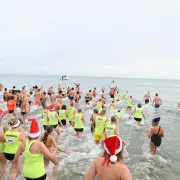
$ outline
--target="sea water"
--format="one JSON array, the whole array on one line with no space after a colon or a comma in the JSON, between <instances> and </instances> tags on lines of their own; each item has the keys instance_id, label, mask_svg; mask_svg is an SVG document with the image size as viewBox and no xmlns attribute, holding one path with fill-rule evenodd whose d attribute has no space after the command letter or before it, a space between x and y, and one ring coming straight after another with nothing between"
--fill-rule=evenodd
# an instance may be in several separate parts
<instances>
[{"instance_id":1,"label":"sea water","mask_svg":"<svg viewBox=\"0 0 180 180\"><path fill-rule=\"evenodd\" d=\"M121 96L128 90L129 94L133 96L133 107L134 109L137 103L142 103L143 97L149 90L153 98L156 92L162 98L163 104L160 109L156 109L151 105L143 105L146 118L142 123L141 128L137 128L136 123L132 117L129 121L128 118L131 112L126 110L126 102L123 100L115 104L116 109L122 109L122 117L118 125L120 130L120 135L126 142L124 163L129 167L133 180L180 180L180 130L180 110L176 108L177 104L180 99L180 81L174 80L163 80L141 79L111 78L78 77L69 77L69 80L62 82L59 76L42 76L20 75L0 75L1 83L8 89L15 85L17 89L21 89L25 85L27 89L32 86L36 85L40 86L43 85L46 89L52 86L56 91L59 84L63 86L74 86L74 83L81 83L81 88L84 94L81 101L76 107L80 107L84 110L85 118L84 136L79 139L76 138L76 134L72 126L68 126L65 128L61 128L61 139L56 143L65 149L71 151L71 154L68 156L62 153L58 152L57 155L59 162L59 167L57 171L53 173L53 163L46 170L50 180L56 180L60 179L65 180L79 180L84 179L84 175L91 163L97 155L101 155L103 153L100 146L95 145L92 134L90 130L90 118L92 111L89 106L84 106L84 95L90 89L96 87L100 97L102 85L106 87L106 95L108 99L107 110L111 100L108 95L108 86L118 86ZM147 132L151 127L151 119L156 116L161 116L160 125L165 129L165 136L163 139L158 155L154 156L149 153L149 140L147 137ZM41 116L43 108L32 105L29 117L35 117L39 123L43 133ZM23 127L27 133L28 132L30 124L26 123ZM63 101L68 106L69 101L65 98ZM0 107L5 109L5 104L1 102ZM109 119L111 114L108 110L107 113ZM21 117L19 109L17 117ZM24 179L21 175L16 179ZM93 100L92 104L96 102L98 98ZM116 83L110 83L113 79ZM7 170L6 175L10 171ZM7 179L7 177L1 179Z\"/></svg>"}]
</instances>

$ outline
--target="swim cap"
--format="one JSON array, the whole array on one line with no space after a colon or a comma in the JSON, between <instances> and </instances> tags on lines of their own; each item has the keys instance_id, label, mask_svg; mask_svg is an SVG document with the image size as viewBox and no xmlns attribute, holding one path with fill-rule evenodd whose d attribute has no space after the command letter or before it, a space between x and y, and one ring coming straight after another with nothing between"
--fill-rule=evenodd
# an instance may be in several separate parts
<instances>
[{"instance_id":1,"label":"swim cap","mask_svg":"<svg viewBox=\"0 0 180 180\"><path fill-rule=\"evenodd\" d=\"M156 124L158 124L160 120L160 117L157 117L153 119L152 122Z\"/></svg>"}]
</instances>

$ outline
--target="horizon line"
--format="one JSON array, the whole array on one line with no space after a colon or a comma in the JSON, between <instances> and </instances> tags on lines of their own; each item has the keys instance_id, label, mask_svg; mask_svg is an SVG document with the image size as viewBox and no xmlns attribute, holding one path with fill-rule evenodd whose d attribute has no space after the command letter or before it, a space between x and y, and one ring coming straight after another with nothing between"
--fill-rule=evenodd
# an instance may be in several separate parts
<instances>
[{"instance_id":1,"label":"horizon line","mask_svg":"<svg viewBox=\"0 0 180 180\"><path fill-rule=\"evenodd\" d=\"M106 76L98 76L82 75L68 75L70 76L66 75L69 77L84 77L99 78L114 78L129 79L141 79L156 80L172 80L179 81L180 79L164 78L150 78L144 77L146 78L140 77L142 78L138 77L122 77L112 76L114 77ZM33 76L60 76L60 77L63 75L51 74L7 74L3 73L5 74L0 74L1 75L18 75Z\"/></svg>"}]
</instances>

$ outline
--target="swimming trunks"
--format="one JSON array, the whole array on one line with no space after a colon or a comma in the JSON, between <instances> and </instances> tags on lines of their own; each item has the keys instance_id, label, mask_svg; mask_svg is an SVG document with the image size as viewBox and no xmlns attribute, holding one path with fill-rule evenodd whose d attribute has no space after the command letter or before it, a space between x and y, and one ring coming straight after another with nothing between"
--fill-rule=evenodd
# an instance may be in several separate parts
<instances>
[{"instance_id":1,"label":"swimming trunks","mask_svg":"<svg viewBox=\"0 0 180 180\"><path fill-rule=\"evenodd\" d=\"M53 125L53 126L55 130L58 125L57 123L57 125Z\"/></svg>"},{"instance_id":2,"label":"swimming trunks","mask_svg":"<svg viewBox=\"0 0 180 180\"><path fill-rule=\"evenodd\" d=\"M14 160L15 154L5 153L4 154L4 155L6 159L11 161Z\"/></svg>"},{"instance_id":3,"label":"swimming trunks","mask_svg":"<svg viewBox=\"0 0 180 180\"><path fill-rule=\"evenodd\" d=\"M139 121L137 122L141 122L143 120L140 118L135 118L134 116L134 120Z\"/></svg>"},{"instance_id":4,"label":"swimming trunks","mask_svg":"<svg viewBox=\"0 0 180 180\"><path fill-rule=\"evenodd\" d=\"M77 132L83 132L83 128L75 128L73 129Z\"/></svg>"},{"instance_id":5,"label":"swimming trunks","mask_svg":"<svg viewBox=\"0 0 180 180\"><path fill-rule=\"evenodd\" d=\"M155 108L159 108L160 106L160 104L155 104Z\"/></svg>"},{"instance_id":6,"label":"swimming trunks","mask_svg":"<svg viewBox=\"0 0 180 180\"><path fill-rule=\"evenodd\" d=\"M162 137L159 133L161 128L161 126L160 126L157 134L153 134L153 136L151 138L151 142L157 147L159 147L160 146L162 141Z\"/></svg>"},{"instance_id":7,"label":"swimming trunks","mask_svg":"<svg viewBox=\"0 0 180 180\"><path fill-rule=\"evenodd\" d=\"M9 112L10 114L14 112L14 110L9 110Z\"/></svg>"},{"instance_id":8,"label":"swimming trunks","mask_svg":"<svg viewBox=\"0 0 180 180\"><path fill-rule=\"evenodd\" d=\"M43 125L44 130L46 130L48 125Z\"/></svg>"},{"instance_id":9,"label":"swimming trunks","mask_svg":"<svg viewBox=\"0 0 180 180\"><path fill-rule=\"evenodd\" d=\"M21 113L23 117L26 113L27 112L21 112Z\"/></svg>"},{"instance_id":10,"label":"swimming trunks","mask_svg":"<svg viewBox=\"0 0 180 180\"><path fill-rule=\"evenodd\" d=\"M89 100L86 100L86 103L89 103Z\"/></svg>"},{"instance_id":11,"label":"swimming trunks","mask_svg":"<svg viewBox=\"0 0 180 180\"><path fill-rule=\"evenodd\" d=\"M149 99L145 99L145 104L148 104L149 103Z\"/></svg>"},{"instance_id":12,"label":"swimming trunks","mask_svg":"<svg viewBox=\"0 0 180 180\"><path fill-rule=\"evenodd\" d=\"M69 96L70 101L71 100L74 100L74 97L73 96Z\"/></svg>"},{"instance_id":13,"label":"swimming trunks","mask_svg":"<svg viewBox=\"0 0 180 180\"><path fill-rule=\"evenodd\" d=\"M44 175L38 178L30 178L24 177L28 180L46 180L47 176L45 173Z\"/></svg>"},{"instance_id":14,"label":"swimming trunks","mask_svg":"<svg viewBox=\"0 0 180 180\"><path fill-rule=\"evenodd\" d=\"M66 119L64 119L62 120L61 121L64 126L66 125ZM59 121L58 124L60 124Z\"/></svg>"},{"instance_id":15,"label":"swimming trunks","mask_svg":"<svg viewBox=\"0 0 180 180\"><path fill-rule=\"evenodd\" d=\"M110 97L114 99L114 94L110 94Z\"/></svg>"}]
</instances>

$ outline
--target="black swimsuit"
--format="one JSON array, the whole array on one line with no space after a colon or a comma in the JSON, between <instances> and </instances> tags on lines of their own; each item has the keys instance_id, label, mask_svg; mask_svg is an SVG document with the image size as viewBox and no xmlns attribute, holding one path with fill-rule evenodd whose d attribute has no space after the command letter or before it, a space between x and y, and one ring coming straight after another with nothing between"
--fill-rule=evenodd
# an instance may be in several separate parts
<instances>
[{"instance_id":1,"label":"black swimsuit","mask_svg":"<svg viewBox=\"0 0 180 180\"><path fill-rule=\"evenodd\" d=\"M157 134L153 134L153 136L151 138L151 142L157 147L159 147L161 145L162 139L162 135L159 134L161 127L162 126L160 126Z\"/></svg>"}]
</instances>

